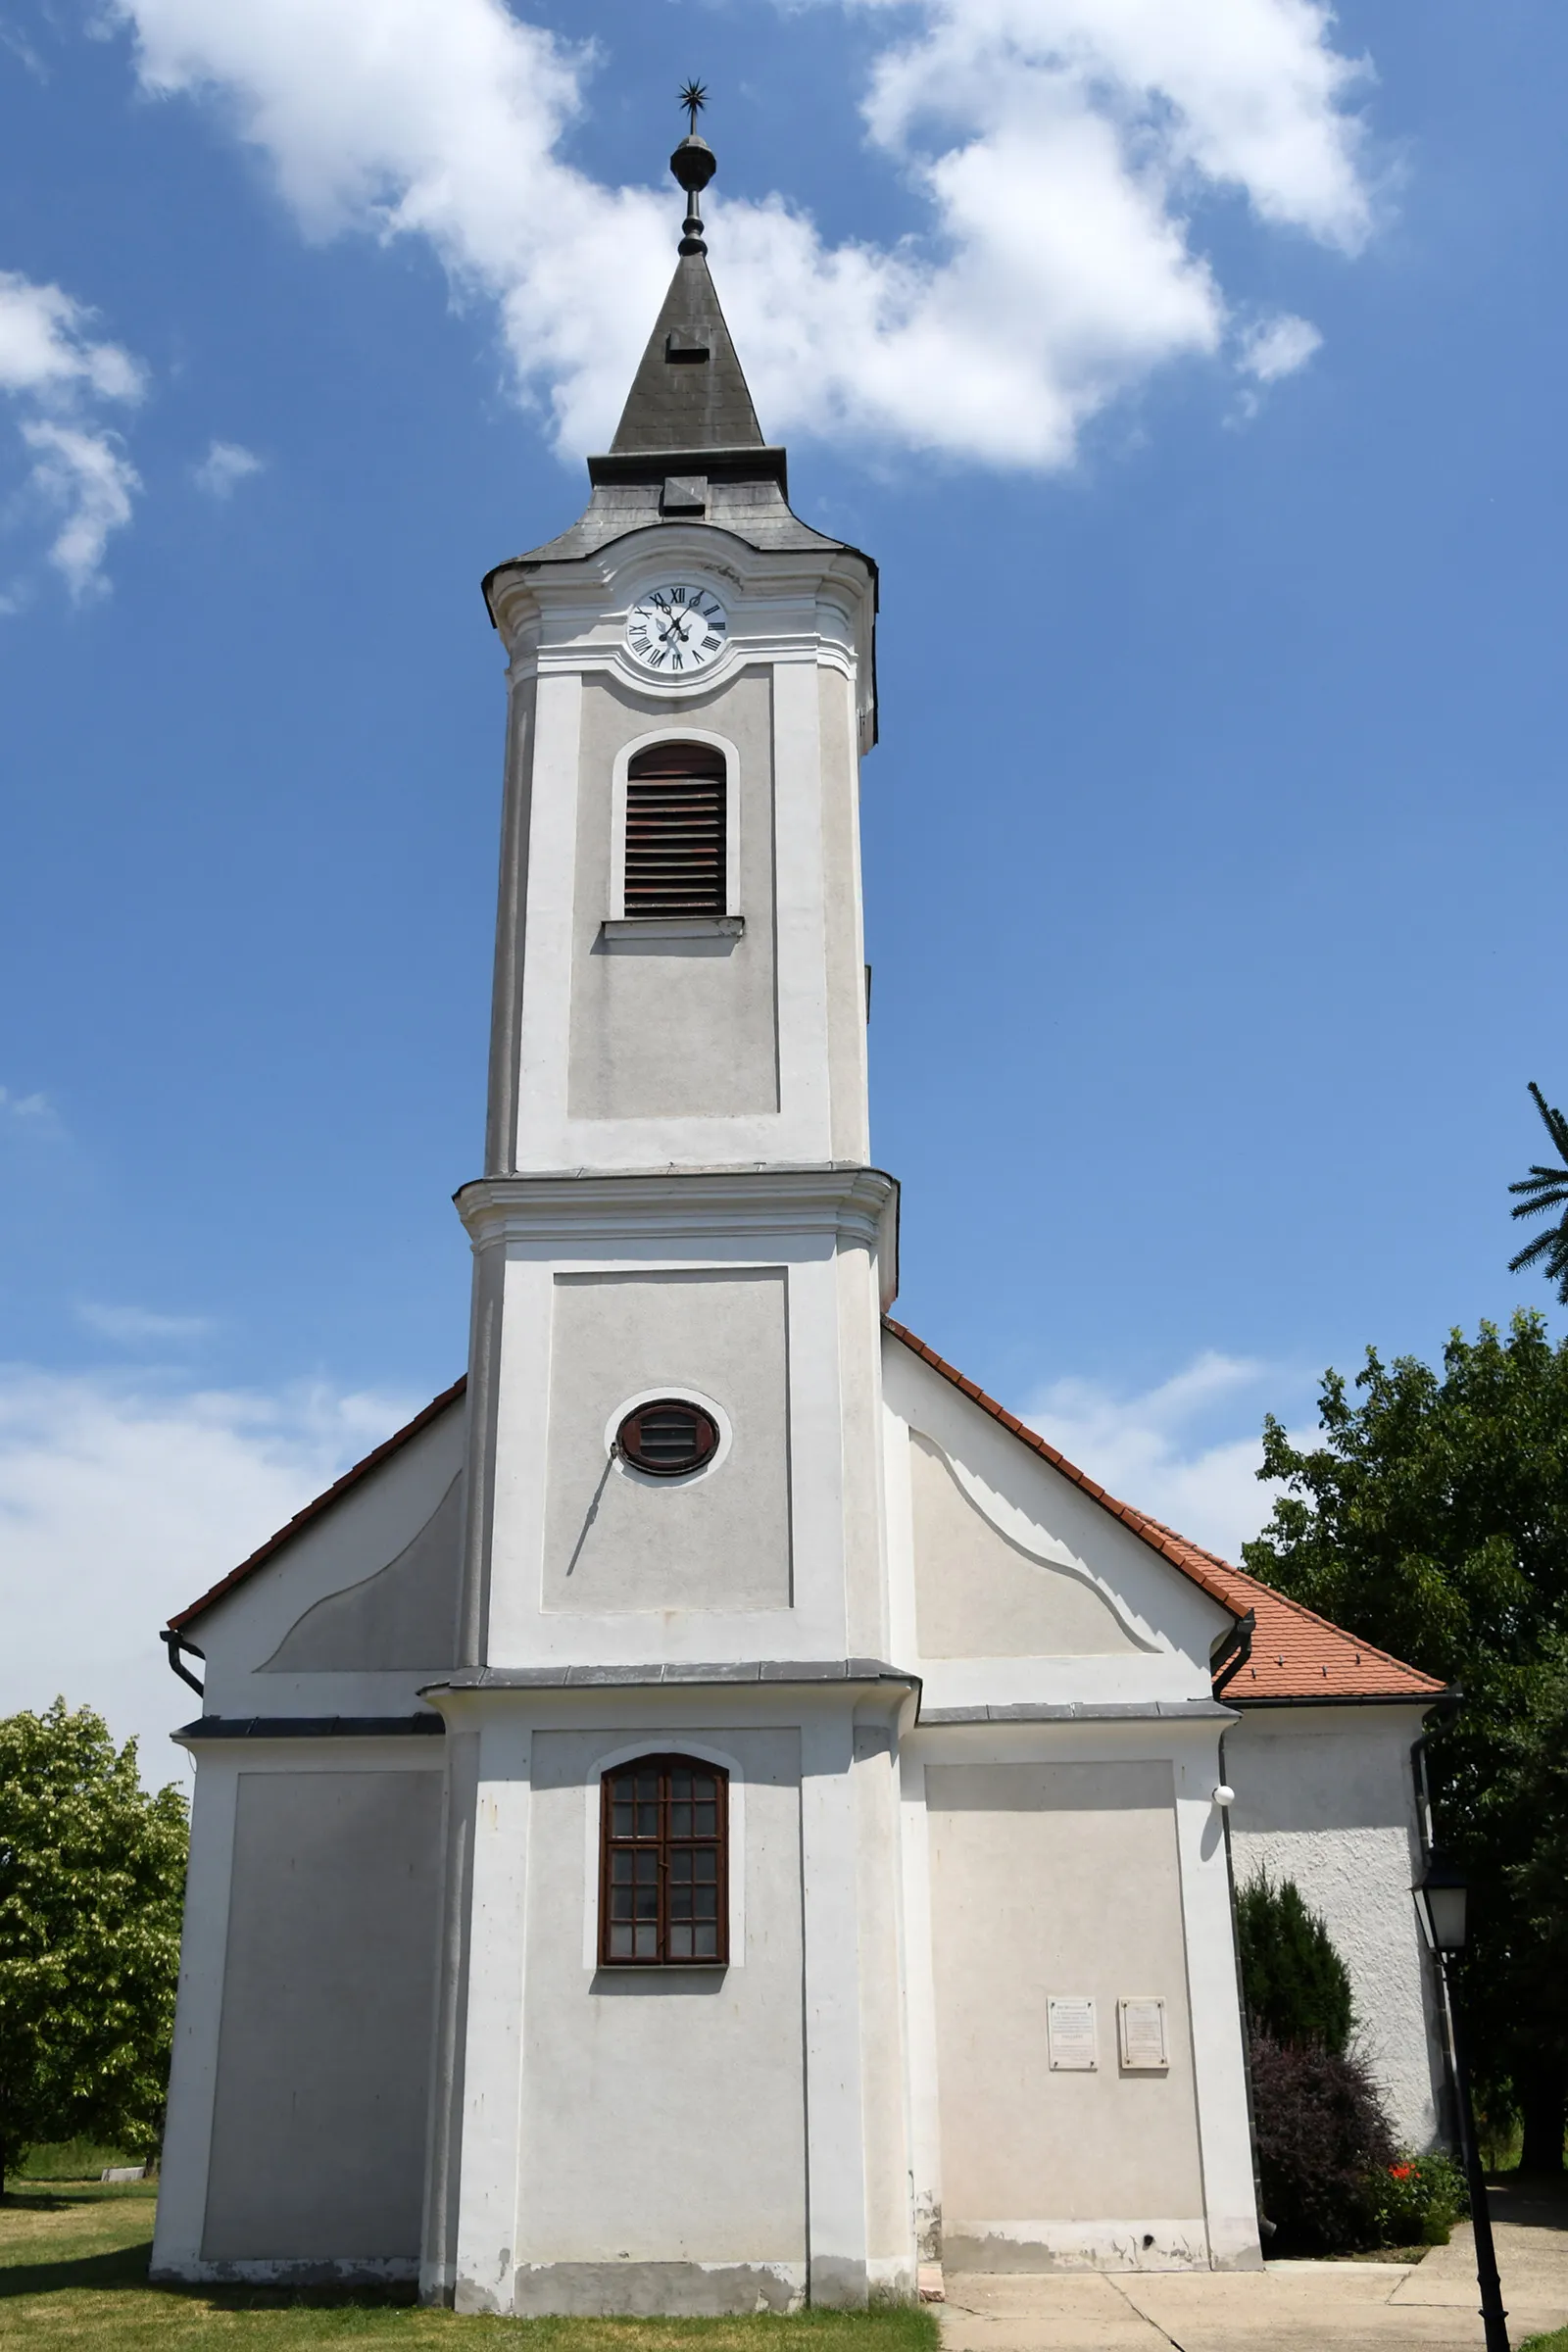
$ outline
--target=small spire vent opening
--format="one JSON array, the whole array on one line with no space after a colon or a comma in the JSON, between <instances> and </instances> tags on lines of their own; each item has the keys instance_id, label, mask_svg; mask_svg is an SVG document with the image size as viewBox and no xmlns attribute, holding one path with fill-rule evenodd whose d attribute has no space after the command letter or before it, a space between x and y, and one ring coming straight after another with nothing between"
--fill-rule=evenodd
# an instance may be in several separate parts
<instances>
[{"instance_id":1,"label":"small spire vent opening","mask_svg":"<svg viewBox=\"0 0 1568 2352\"><path fill-rule=\"evenodd\" d=\"M628 767L623 906L626 917L722 917L727 911L726 776L724 755L709 745L674 743L658 745L635 756Z\"/></svg>"}]
</instances>

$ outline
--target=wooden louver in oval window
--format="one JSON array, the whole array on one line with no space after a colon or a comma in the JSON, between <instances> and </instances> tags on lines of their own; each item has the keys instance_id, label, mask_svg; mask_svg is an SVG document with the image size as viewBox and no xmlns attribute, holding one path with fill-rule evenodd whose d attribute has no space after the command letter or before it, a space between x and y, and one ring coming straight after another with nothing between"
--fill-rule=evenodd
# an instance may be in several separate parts
<instances>
[{"instance_id":1,"label":"wooden louver in oval window","mask_svg":"<svg viewBox=\"0 0 1568 2352\"><path fill-rule=\"evenodd\" d=\"M711 746L665 742L635 755L628 767L623 906L625 917L723 916L726 911L726 800L724 756Z\"/></svg>"},{"instance_id":2,"label":"wooden louver in oval window","mask_svg":"<svg viewBox=\"0 0 1568 2352\"><path fill-rule=\"evenodd\" d=\"M662 1477L678 1477L698 1469L711 1457L718 1444L718 1432L710 1414L686 1399L659 1399L637 1407L622 1420L615 1436L623 1457L643 1473Z\"/></svg>"}]
</instances>

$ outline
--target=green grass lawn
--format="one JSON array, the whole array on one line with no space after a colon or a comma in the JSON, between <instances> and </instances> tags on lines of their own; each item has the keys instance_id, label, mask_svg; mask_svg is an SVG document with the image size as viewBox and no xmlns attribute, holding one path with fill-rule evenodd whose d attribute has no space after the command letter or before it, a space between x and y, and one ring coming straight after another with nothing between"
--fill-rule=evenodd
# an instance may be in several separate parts
<instances>
[{"instance_id":1,"label":"green grass lawn","mask_svg":"<svg viewBox=\"0 0 1568 2352\"><path fill-rule=\"evenodd\" d=\"M483 2345L503 2340L538 2352L937 2352L936 2321L923 2310L891 2310L861 2315L808 2312L792 2319L747 2316L721 2320L502 2320L466 2318L371 2297L252 2289L153 2288L146 2278L155 2205L156 2184L45 2183L13 2179L9 2202L0 2207L0 2352L183 2352L183 2347L231 2347L233 2352L307 2352L307 2348L364 2341L413 2347Z\"/></svg>"},{"instance_id":2,"label":"green grass lawn","mask_svg":"<svg viewBox=\"0 0 1568 2352\"><path fill-rule=\"evenodd\" d=\"M1533 2335L1518 2347L1518 2352L1568 2352L1568 2328L1545 2334Z\"/></svg>"}]
</instances>

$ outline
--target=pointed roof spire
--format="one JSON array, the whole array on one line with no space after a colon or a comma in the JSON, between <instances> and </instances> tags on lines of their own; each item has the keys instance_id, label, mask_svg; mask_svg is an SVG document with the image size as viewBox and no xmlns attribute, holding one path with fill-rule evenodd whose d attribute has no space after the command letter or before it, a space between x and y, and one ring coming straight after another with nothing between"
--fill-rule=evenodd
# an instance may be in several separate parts
<instances>
[{"instance_id":1,"label":"pointed roof spire","mask_svg":"<svg viewBox=\"0 0 1568 2352\"><path fill-rule=\"evenodd\" d=\"M663 452L695 457L705 453L763 448L763 437L709 269L699 198L716 172L714 152L696 130L696 120L708 97L704 86L693 78L679 94L691 126L670 157L670 171L688 197L677 266L612 444L612 455Z\"/></svg>"}]
</instances>

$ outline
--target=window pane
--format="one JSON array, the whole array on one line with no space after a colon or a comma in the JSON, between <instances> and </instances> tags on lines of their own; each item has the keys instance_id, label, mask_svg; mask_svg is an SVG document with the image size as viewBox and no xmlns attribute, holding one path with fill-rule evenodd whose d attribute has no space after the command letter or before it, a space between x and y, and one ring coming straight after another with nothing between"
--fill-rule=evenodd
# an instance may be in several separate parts
<instances>
[{"instance_id":1,"label":"window pane","mask_svg":"<svg viewBox=\"0 0 1568 2352\"><path fill-rule=\"evenodd\" d=\"M602 1952L607 1961L679 1965L719 1961L725 1940L719 1902L725 1775L675 1761L638 1763L608 1778L602 1815L605 1901Z\"/></svg>"}]
</instances>

